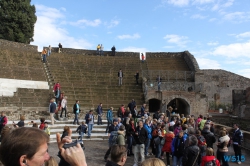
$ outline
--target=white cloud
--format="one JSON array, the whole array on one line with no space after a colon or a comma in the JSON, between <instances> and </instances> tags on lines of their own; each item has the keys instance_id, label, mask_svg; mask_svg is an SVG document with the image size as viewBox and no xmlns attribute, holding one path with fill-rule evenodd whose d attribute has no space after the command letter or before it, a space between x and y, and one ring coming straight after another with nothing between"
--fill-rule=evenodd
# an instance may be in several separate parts
<instances>
[{"instance_id":1,"label":"white cloud","mask_svg":"<svg viewBox=\"0 0 250 166\"><path fill-rule=\"evenodd\" d=\"M235 43L227 45L222 45L216 48L215 49L212 53L213 55L217 55L222 56L234 58L241 57L250 57L250 41L249 41L245 43Z\"/></svg>"},{"instance_id":2,"label":"white cloud","mask_svg":"<svg viewBox=\"0 0 250 166\"><path fill-rule=\"evenodd\" d=\"M194 19L204 19L208 16L204 16L199 14L194 14L196 15L192 15L191 18Z\"/></svg>"},{"instance_id":3,"label":"white cloud","mask_svg":"<svg viewBox=\"0 0 250 166\"><path fill-rule=\"evenodd\" d=\"M245 77L250 78L250 69L243 69L238 71L240 75L241 75Z\"/></svg>"},{"instance_id":4,"label":"white cloud","mask_svg":"<svg viewBox=\"0 0 250 166\"><path fill-rule=\"evenodd\" d=\"M92 21L91 20L81 19L81 20L76 21L78 22L70 22L71 25L83 27L87 26L96 27L100 25L101 24L101 20L100 19L96 19Z\"/></svg>"},{"instance_id":5,"label":"white cloud","mask_svg":"<svg viewBox=\"0 0 250 166\"><path fill-rule=\"evenodd\" d=\"M121 35L117 36L118 38L122 40L125 39L139 39L141 36L137 33L136 33L132 35Z\"/></svg>"},{"instance_id":6,"label":"white cloud","mask_svg":"<svg viewBox=\"0 0 250 166\"><path fill-rule=\"evenodd\" d=\"M248 32L242 33L238 35L235 36L238 38L249 38L250 36L250 31Z\"/></svg>"},{"instance_id":7,"label":"white cloud","mask_svg":"<svg viewBox=\"0 0 250 166\"><path fill-rule=\"evenodd\" d=\"M187 36L181 36L173 34L168 34L170 35L167 35L163 38L166 39L168 43L174 44L180 47L184 47L187 45L185 44L189 42L189 41Z\"/></svg>"},{"instance_id":8,"label":"white cloud","mask_svg":"<svg viewBox=\"0 0 250 166\"><path fill-rule=\"evenodd\" d=\"M109 23L104 23L106 24L108 28L112 28L116 26L120 23L120 21L116 19L112 19Z\"/></svg>"},{"instance_id":9,"label":"white cloud","mask_svg":"<svg viewBox=\"0 0 250 166\"><path fill-rule=\"evenodd\" d=\"M205 58L196 58L197 61L199 65L200 69L221 69L221 66L217 61Z\"/></svg>"},{"instance_id":10,"label":"white cloud","mask_svg":"<svg viewBox=\"0 0 250 166\"><path fill-rule=\"evenodd\" d=\"M217 41L213 42L210 42L206 44L210 46L215 46L219 44L219 42Z\"/></svg>"},{"instance_id":11,"label":"white cloud","mask_svg":"<svg viewBox=\"0 0 250 166\"><path fill-rule=\"evenodd\" d=\"M166 4L170 4L175 6L179 6L180 7L189 5L189 1L191 0L162 0L161 3L162 4L158 7L162 7L166 5Z\"/></svg>"},{"instance_id":12,"label":"white cloud","mask_svg":"<svg viewBox=\"0 0 250 166\"><path fill-rule=\"evenodd\" d=\"M63 47L78 48L88 48L92 46L89 42L82 38L77 39L73 37L71 37L67 30L67 29L60 27L60 23L64 21L65 18L63 14L60 10L46 6L42 5L36 5L36 9L37 13L36 12L37 17L37 21L35 25L34 34L34 41L32 44L38 46L40 51L42 50L43 46L47 46L50 45L53 47L57 47L59 42L61 42L63 46Z\"/></svg>"},{"instance_id":13,"label":"white cloud","mask_svg":"<svg viewBox=\"0 0 250 166\"><path fill-rule=\"evenodd\" d=\"M228 0L227 2L222 5L222 6L226 8L232 6L234 2L234 0Z\"/></svg>"},{"instance_id":14,"label":"white cloud","mask_svg":"<svg viewBox=\"0 0 250 166\"><path fill-rule=\"evenodd\" d=\"M224 19L230 21L238 23L250 21L250 12L234 12L230 13L225 13L223 17Z\"/></svg>"},{"instance_id":15,"label":"white cloud","mask_svg":"<svg viewBox=\"0 0 250 166\"><path fill-rule=\"evenodd\" d=\"M213 3L215 1L213 0L194 0L193 3L198 4L202 4Z\"/></svg>"}]
</instances>

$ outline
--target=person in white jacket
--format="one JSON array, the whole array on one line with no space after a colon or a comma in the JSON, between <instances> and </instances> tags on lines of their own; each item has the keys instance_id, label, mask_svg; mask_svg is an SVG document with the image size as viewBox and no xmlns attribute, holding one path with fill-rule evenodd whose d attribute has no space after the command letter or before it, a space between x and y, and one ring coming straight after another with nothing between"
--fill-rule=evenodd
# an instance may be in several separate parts
<instances>
[{"instance_id":1,"label":"person in white jacket","mask_svg":"<svg viewBox=\"0 0 250 166\"><path fill-rule=\"evenodd\" d=\"M63 111L65 111L65 117L66 119L67 109L67 96L64 96L62 101L61 102L61 110L62 108L60 116L62 118Z\"/></svg>"}]
</instances>

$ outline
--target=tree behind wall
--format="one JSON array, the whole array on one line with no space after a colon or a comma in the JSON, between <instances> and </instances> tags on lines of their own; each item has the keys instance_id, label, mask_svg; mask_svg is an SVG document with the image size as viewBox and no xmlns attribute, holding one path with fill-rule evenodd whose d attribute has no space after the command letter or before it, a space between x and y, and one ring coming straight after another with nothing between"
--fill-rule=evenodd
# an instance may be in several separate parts
<instances>
[{"instance_id":1,"label":"tree behind wall","mask_svg":"<svg viewBox=\"0 0 250 166\"><path fill-rule=\"evenodd\" d=\"M30 4L31 0L0 0L0 39L4 39L17 42L26 43L28 44L33 41L34 31L34 25L37 19L36 15L34 14L36 13L35 6Z\"/></svg>"}]
</instances>

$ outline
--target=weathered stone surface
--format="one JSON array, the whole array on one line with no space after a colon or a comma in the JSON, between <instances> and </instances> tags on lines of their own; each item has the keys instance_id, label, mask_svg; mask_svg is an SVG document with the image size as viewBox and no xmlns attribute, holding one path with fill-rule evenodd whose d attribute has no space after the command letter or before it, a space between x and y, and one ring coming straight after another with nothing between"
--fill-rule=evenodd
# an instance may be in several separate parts
<instances>
[{"instance_id":1,"label":"weathered stone surface","mask_svg":"<svg viewBox=\"0 0 250 166\"><path fill-rule=\"evenodd\" d=\"M19 49L33 51L38 51L38 47L33 45L26 44L15 42L10 41L6 40L0 39L0 46L3 47L17 48Z\"/></svg>"}]
</instances>

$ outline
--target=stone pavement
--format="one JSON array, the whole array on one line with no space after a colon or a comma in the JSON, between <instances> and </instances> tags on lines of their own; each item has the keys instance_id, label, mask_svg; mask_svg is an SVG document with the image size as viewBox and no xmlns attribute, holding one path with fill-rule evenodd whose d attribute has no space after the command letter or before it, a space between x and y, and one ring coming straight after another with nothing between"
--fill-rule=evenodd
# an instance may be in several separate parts
<instances>
[{"instance_id":1,"label":"stone pavement","mask_svg":"<svg viewBox=\"0 0 250 166\"><path fill-rule=\"evenodd\" d=\"M85 152L87 163L90 166L105 166L105 163L103 158L105 153L108 148L108 146L107 141L97 141L99 140L93 141L86 141L86 140L84 141L85 147ZM59 161L59 158L56 156L58 152L57 144L55 143L51 143L49 146L49 154L54 157ZM242 153L245 157L246 159L247 160L240 165L244 166L250 166L250 152L248 151L242 150ZM133 164L133 156L128 156L125 166L132 166ZM228 155L233 155L233 149L231 146ZM235 166L239 164L231 162L230 162L229 165L231 166ZM166 163L166 159L162 160ZM151 156L149 157L153 157L155 156ZM149 152L151 151L150 149ZM172 160L171 163L172 165Z\"/></svg>"}]
</instances>

